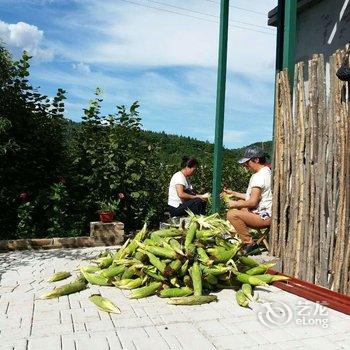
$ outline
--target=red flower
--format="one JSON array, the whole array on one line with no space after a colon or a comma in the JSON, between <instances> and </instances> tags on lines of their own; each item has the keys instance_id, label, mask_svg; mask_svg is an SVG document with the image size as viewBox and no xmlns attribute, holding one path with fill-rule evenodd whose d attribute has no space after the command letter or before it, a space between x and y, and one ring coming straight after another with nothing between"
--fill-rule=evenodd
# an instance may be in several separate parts
<instances>
[{"instance_id":1,"label":"red flower","mask_svg":"<svg viewBox=\"0 0 350 350\"><path fill-rule=\"evenodd\" d=\"M118 193L117 197L120 199L126 198L125 197L124 193L120 193L122 192Z\"/></svg>"},{"instance_id":2,"label":"red flower","mask_svg":"<svg viewBox=\"0 0 350 350\"><path fill-rule=\"evenodd\" d=\"M22 192L19 194L19 198L23 201L25 201L28 197L28 192Z\"/></svg>"}]
</instances>

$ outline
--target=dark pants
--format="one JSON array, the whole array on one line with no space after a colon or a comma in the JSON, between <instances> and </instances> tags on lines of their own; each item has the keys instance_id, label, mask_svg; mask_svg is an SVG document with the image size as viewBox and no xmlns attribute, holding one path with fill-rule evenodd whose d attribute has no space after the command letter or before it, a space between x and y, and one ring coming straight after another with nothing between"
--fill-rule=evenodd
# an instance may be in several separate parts
<instances>
[{"instance_id":1,"label":"dark pants","mask_svg":"<svg viewBox=\"0 0 350 350\"><path fill-rule=\"evenodd\" d=\"M206 212L206 201L203 200L199 198L195 198L195 199L188 200L183 203L176 208L171 206L168 206L171 217L187 216L188 215L186 211L187 210L191 210L195 215L203 214L203 216Z\"/></svg>"}]
</instances>

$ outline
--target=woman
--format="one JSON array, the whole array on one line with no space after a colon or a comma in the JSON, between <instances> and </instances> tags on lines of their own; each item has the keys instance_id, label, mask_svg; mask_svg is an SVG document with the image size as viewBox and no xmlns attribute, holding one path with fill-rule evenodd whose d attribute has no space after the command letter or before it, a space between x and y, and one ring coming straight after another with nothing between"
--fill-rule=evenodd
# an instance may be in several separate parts
<instances>
[{"instance_id":1,"label":"woman","mask_svg":"<svg viewBox=\"0 0 350 350\"><path fill-rule=\"evenodd\" d=\"M248 187L245 194L225 189L223 191L239 200L231 200L228 205L230 209L227 214L227 218L235 228L238 235L245 245L244 250L246 254L257 248L249 232L249 228L265 228L270 226L271 222L272 193L271 188L271 171L266 162L266 155L263 150L252 145L245 150L244 157L238 162L254 173L250 179Z\"/></svg>"},{"instance_id":2,"label":"woman","mask_svg":"<svg viewBox=\"0 0 350 350\"><path fill-rule=\"evenodd\" d=\"M171 217L177 217L187 215L186 210L191 210L195 214L205 214L206 208L206 203L207 195L198 195L193 192L193 188L188 179L196 170L199 162L194 157L184 156L182 159L181 170L174 174L171 179L168 192L168 207Z\"/></svg>"}]
</instances>

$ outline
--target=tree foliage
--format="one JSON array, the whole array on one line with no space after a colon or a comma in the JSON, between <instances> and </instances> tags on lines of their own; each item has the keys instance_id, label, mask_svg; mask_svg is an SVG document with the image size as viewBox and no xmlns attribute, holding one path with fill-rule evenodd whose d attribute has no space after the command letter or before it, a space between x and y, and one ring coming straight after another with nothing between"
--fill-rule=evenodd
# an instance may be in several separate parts
<instances>
[{"instance_id":1,"label":"tree foliage","mask_svg":"<svg viewBox=\"0 0 350 350\"><path fill-rule=\"evenodd\" d=\"M94 97L83 111L82 121L76 124L64 117L65 90L59 88L54 98L43 95L29 83L30 57L25 52L19 61L13 62L6 50L0 47L0 213L0 223L2 230L2 238L20 238L87 234L90 221L96 221L100 202L113 202L121 198L117 212L117 218L125 223L127 230L138 229L146 219L153 225L158 225L167 207L167 192L171 175L179 170L181 157L186 154L198 157L200 165L192 182L199 192L211 192L213 145L190 138L151 132L142 130L139 103L135 102L129 107L117 106L114 113L106 115L101 114L102 92L97 88ZM235 162L242 151L224 150L223 165L223 185L242 191L246 188L249 175Z\"/></svg>"},{"instance_id":2,"label":"tree foliage","mask_svg":"<svg viewBox=\"0 0 350 350\"><path fill-rule=\"evenodd\" d=\"M57 94L52 100L41 94L31 86L28 80L30 56L24 51L22 58L16 62L11 62L4 66L7 71L2 73L0 91L0 190L0 205L1 209L0 226L14 233L17 221L17 208L19 204L18 195L23 192L30 193L30 201L48 190L53 180L61 174L64 162L63 131L63 119L65 91L61 89L57 90ZM33 218L39 223L42 209L38 208L37 212L33 211ZM8 60L9 56L3 48L0 52L1 62Z\"/></svg>"}]
</instances>

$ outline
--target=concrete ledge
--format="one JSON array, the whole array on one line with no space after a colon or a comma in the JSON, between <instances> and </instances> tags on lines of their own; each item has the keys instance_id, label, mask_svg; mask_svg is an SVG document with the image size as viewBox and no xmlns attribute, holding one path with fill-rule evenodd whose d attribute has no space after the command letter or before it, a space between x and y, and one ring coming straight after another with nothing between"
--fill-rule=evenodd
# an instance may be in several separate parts
<instances>
[{"instance_id":1,"label":"concrete ledge","mask_svg":"<svg viewBox=\"0 0 350 350\"><path fill-rule=\"evenodd\" d=\"M102 237L111 236L119 236L121 232L123 235L124 233L124 224L121 222L115 221L108 223L104 223L99 221L97 222L90 222L90 237L98 238Z\"/></svg>"},{"instance_id":2,"label":"concrete ledge","mask_svg":"<svg viewBox=\"0 0 350 350\"><path fill-rule=\"evenodd\" d=\"M49 238L37 239L29 239L7 240L0 240L0 251L24 250L41 249L66 248L92 247L101 246L105 246L116 245L121 244L124 240L124 231L118 230L118 235L106 234L100 233L98 237L92 237L88 236L76 237Z\"/></svg>"}]
</instances>

